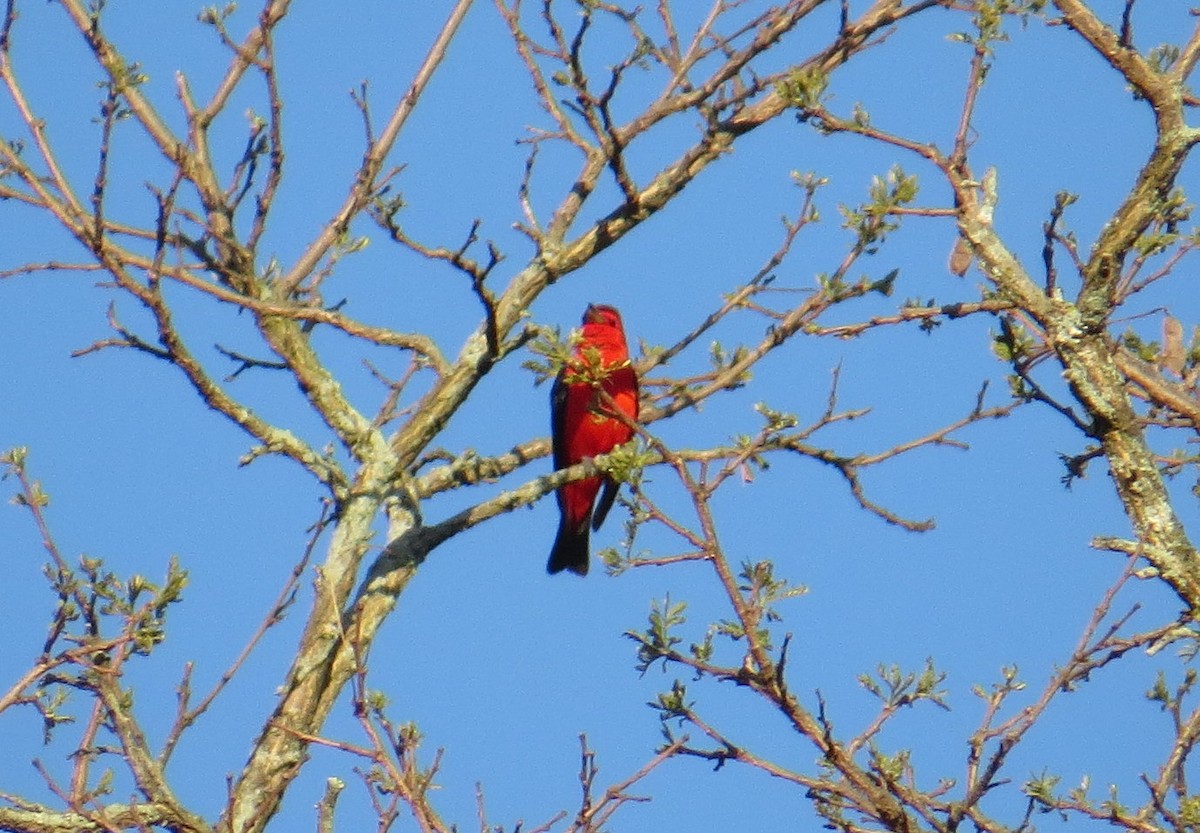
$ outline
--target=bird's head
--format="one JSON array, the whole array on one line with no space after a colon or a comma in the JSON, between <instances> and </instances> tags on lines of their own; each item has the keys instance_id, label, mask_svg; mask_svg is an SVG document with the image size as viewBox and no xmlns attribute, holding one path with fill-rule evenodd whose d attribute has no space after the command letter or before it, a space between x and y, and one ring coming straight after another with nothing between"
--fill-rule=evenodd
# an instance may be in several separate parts
<instances>
[{"instance_id":1,"label":"bird's head","mask_svg":"<svg viewBox=\"0 0 1200 833\"><path fill-rule=\"evenodd\" d=\"M622 328L622 321L619 313L613 306L598 304L589 304L585 311L582 320L583 325L596 324Z\"/></svg>"}]
</instances>

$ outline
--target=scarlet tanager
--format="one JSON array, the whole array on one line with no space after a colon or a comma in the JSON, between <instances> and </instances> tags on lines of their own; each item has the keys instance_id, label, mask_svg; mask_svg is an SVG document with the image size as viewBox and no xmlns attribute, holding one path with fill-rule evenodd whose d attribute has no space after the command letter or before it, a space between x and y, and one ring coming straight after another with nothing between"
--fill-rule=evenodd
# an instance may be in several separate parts
<instances>
[{"instance_id":1,"label":"scarlet tanager","mask_svg":"<svg viewBox=\"0 0 1200 833\"><path fill-rule=\"evenodd\" d=\"M581 335L572 359L558 375L551 392L553 462L556 470L566 468L594 456L607 453L632 438L632 428L612 415L614 407L634 421L638 415L638 381L631 365L620 313L611 306L591 304L583 313ZM561 516L557 535L547 565L548 572L554 574L566 569L582 576L587 574L589 566L589 528L598 529L612 506L619 486L610 476L598 475L562 485L555 493ZM605 488L593 514L593 504L602 484Z\"/></svg>"}]
</instances>

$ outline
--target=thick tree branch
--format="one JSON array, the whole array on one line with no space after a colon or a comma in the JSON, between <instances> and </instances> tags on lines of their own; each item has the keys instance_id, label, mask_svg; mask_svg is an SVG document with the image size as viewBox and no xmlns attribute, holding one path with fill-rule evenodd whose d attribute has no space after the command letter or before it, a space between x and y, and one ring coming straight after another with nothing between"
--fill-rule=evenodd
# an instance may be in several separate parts
<instances>
[{"instance_id":1,"label":"thick tree branch","mask_svg":"<svg viewBox=\"0 0 1200 833\"><path fill-rule=\"evenodd\" d=\"M68 811L57 811L38 806L0 807L0 830L24 833L106 833L128 829L146 830L157 826L170 827L176 819L168 808L149 804L127 804L113 803L99 810L85 814Z\"/></svg>"}]
</instances>

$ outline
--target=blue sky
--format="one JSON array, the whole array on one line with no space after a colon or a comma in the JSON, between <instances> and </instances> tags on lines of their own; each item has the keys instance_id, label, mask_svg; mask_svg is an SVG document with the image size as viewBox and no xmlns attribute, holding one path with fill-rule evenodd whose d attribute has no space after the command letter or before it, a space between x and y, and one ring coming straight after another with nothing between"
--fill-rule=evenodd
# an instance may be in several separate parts
<instances>
[{"instance_id":1,"label":"blue sky","mask_svg":"<svg viewBox=\"0 0 1200 833\"><path fill-rule=\"evenodd\" d=\"M1057 454L1080 452L1084 440L1050 410L1031 406L960 433L971 449L926 448L865 473L870 497L907 517L938 519L936 531L914 536L859 510L837 474L810 461L780 458L750 483L729 485L714 501L731 560L773 558L779 572L811 590L781 609L793 641L792 686L812 706L819 690L846 735L870 722L876 705L855 679L882 662L916 669L930 656L948 673L949 713L923 707L901 715L882 737L887 748L911 747L923 783L963 776L967 739L982 711L969 689L1015 662L1034 693L1068 656L1094 605L1125 564L1087 547L1092 535L1126 535L1129 529L1100 462L1067 492ZM0 281L5 326L0 329L0 447L29 446L31 470L53 497L48 516L64 553L101 556L114 571L160 577L175 554L191 574L184 603L171 610L166 644L131 670L139 713L153 738L167 731L184 662L195 661L195 689L211 687L249 638L297 560L319 508L319 491L294 464L271 458L238 468L248 438L202 406L171 367L125 350L72 359L70 353L105 337L109 302L130 326L146 326L135 305L87 274L50 273ZM428 755L445 747L436 807L465 830L475 825L475 782L482 783L491 823L532 827L577 802L578 733L587 732L606 785L636 771L659 743L657 719L645 705L677 672L637 674L625 630L642 626L652 599L689 601L688 639L727 614L700 566L549 578L543 568L557 519L549 499L451 539L422 568L371 652L371 684L390 695L392 719L421 725ZM664 212L545 294L530 311L534 321L571 328L589 300L618 305L631 339L668 345L762 265L781 240L780 216L799 209L793 169L831 178L818 197L824 221L802 232L776 283L803 292L840 262L851 240L839 227L837 205L864 201L869 180L897 162L922 177L921 205L947 206L948 192L918 161L849 137L823 137L787 116L743 140ZM1035 275L1039 273L1042 224L1060 189L1080 194L1067 219L1086 249L1143 162L1153 133L1148 107L1131 101L1120 78L1066 29L1036 23L1010 29L981 98L971 164L1000 170L998 229ZM833 367L841 366L840 404L871 414L816 436L841 452L875 451L933 430L969 412L982 380L1002 402L1005 370L988 349L994 321L972 317L925 335L914 327L881 329L851 341L799 337L756 368L754 384L653 428L668 444L697 448L758 427L757 401L813 422L824 408ZM492 279L502 286L532 254L516 231L525 126L547 124L495 8L479 2L396 148L406 230L428 244L457 245L475 218L508 256ZM449 4L300 4L278 33L289 171L265 247L286 266L338 207L362 152L362 125L347 93L366 77L379 121L403 91ZM1167 719L1140 698L1161 668L1178 680L1183 665L1170 655L1131 658L1060 701L1014 757L1005 775L1017 782L1046 767L1072 786L1085 772L1137 794L1138 774L1156 765L1169 738ZM832 79L832 106L844 113L861 100L879 126L949 146L970 50L945 38L969 19L936 10L916 19ZM367 322L430 333L451 356L481 315L465 278L390 245L378 229L360 225L371 245L342 264L325 295ZM623 809L613 829L793 829L811 818L802 794L754 772L681 759L660 769L637 789L655 800ZM281 680L311 598L311 569L296 605L181 748L171 771L183 799L214 817ZM12 51L17 72L80 188L94 175L98 72L55 4L23 4ZM145 88L170 121L179 122L173 75L181 69L202 96L226 63L209 34L178 4L115 0L106 9L106 29L150 77ZM904 297L971 300L982 277L952 278L944 265L955 235L949 221L912 218L854 276L901 270L894 298L871 297L834 312L830 322L887 313ZM44 556L28 516L12 506L0 512L6 578L0 687L6 688L37 655L53 603L40 571ZM515 357L487 378L438 443L493 454L548 432L547 396ZM692 687L700 709L749 746L808 771L815 753L749 694L708 683ZM29 757L65 774L68 737L43 749L31 712L0 714L1 792L49 799ZM370 825L369 805L345 755L318 749L286 801L280 827L308 826L325 777L351 781L338 809L341 830ZM233 370L209 344L252 353L259 347L247 318L179 291L179 322L207 367L219 377ZM112 212L144 223L154 207L142 183L163 180L163 167L132 129L117 131ZM242 374L229 389L267 417L321 446L328 440L288 379L262 372ZM30 208L0 203L0 268L79 253ZM398 376L408 359L320 331L313 337L355 402L368 411L381 395L360 360ZM1191 333L1200 305L1186 272L1133 300L1129 314L1169 307ZM1135 15L1139 47L1182 38L1191 26L1183 2ZM674 157L694 133L687 119L664 127L631 161L643 179ZM548 151L539 162L534 206L547 213L564 193L578 161ZM1170 619L1179 604L1163 587L1150 583L1127 589L1123 605L1141 601L1138 629ZM429 501L428 522L549 469L543 460L513 479ZM241 152L249 95L216 126L227 163ZM773 62L801 57L837 20L828 7ZM762 320L742 315L716 333L726 347L761 335ZM668 471L652 470L646 487L685 511ZM361 741L347 705L326 725L329 736ZM599 30L593 59L598 72L620 45L615 30ZM1186 475L1176 483L1182 520L1195 530L1197 507ZM1016 824L1024 802L1013 788L988 808ZM644 530L636 548L663 554L679 546L662 532ZM619 511L593 539L593 550L621 542ZM667 368L680 377L707 365L701 349ZM10 101L0 98L0 136L19 133ZM1157 338L1160 313L1129 321L1145 338ZM252 23L249 7L232 18L236 33ZM1114 22L1122 3L1093 4ZM1196 191L1194 163L1180 184Z\"/></svg>"}]
</instances>

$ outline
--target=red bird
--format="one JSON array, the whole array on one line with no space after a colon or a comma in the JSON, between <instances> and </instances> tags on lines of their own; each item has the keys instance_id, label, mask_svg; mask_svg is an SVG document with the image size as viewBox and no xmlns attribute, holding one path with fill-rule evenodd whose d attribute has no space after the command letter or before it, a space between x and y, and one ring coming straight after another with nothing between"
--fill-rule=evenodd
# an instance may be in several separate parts
<instances>
[{"instance_id":1,"label":"red bird","mask_svg":"<svg viewBox=\"0 0 1200 833\"><path fill-rule=\"evenodd\" d=\"M611 415L613 407L636 421L638 414L638 381L631 365L620 313L611 306L591 304L582 317L582 333L575 350L575 357L559 374L551 391L553 460L555 469L563 469L594 456L607 453L632 438L632 428ZM556 494L561 517L556 539L546 568L551 575L566 569L585 576L589 567L589 528L598 529L613 504L619 484L609 476L600 475L561 485ZM593 504L603 482L604 490L593 514ZM611 403L600 396L601 391L607 393Z\"/></svg>"}]
</instances>

